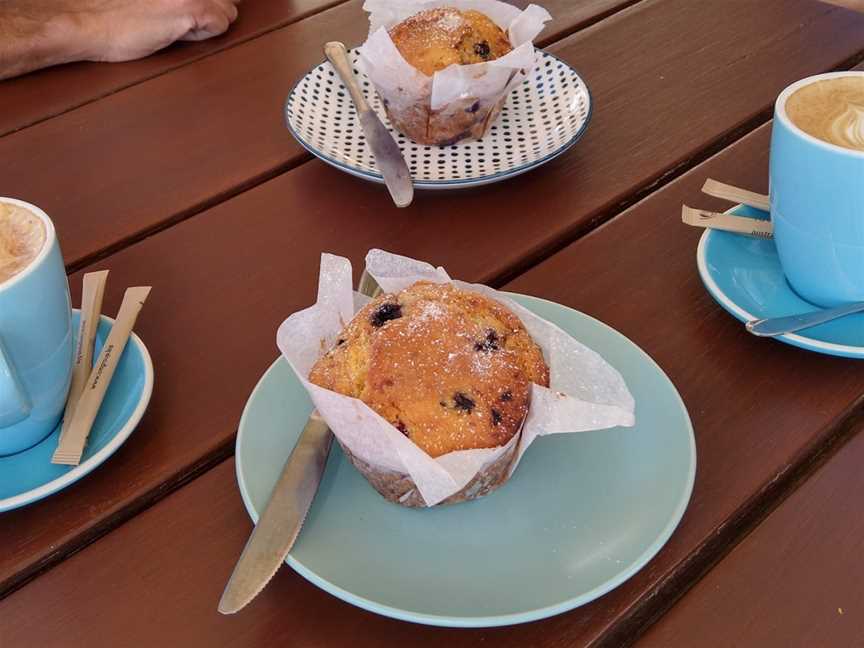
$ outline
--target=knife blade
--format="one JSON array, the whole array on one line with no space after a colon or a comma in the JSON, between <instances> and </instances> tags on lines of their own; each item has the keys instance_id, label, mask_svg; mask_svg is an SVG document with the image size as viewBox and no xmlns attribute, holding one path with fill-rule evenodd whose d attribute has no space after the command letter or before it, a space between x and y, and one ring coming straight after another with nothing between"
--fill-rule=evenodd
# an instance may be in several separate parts
<instances>
[{"instance_id":1,"label":"knife blade","mask_svg":"<svg viewBox=\"0 0 864 648\"><path fill-rule=\"evenodd\" d=\"M285 464L266 506L237 563L219 603L218 610L223 614L233 614L247 605L266 585L276 573L290 551L301 529L323 474L333 437L332 432L317 412L313 412Z\"/></svg>"},{"instance_id":2,"label":"knife blade","mask_svg":"<svg viewBox=\"0 0 864 648\"><path fill-rule=\"evenodd\" d=\"M332 432L317 412L313 410L274 487L265 508L243 550L219 602L218 609L221 614L237 613L259 594L279 569L296 541L323 475L333 438ZM380 292L380 287L365 269L358 285L358 292L373 298Z\"/></svg>"},{"instance_id":3,"label":"knife blade","mask_svg":"<svg viewBox=\"0 0 864 648\"><path fill-rule=\"evenodd\" d=\"M347 56L347 50L342 42L327 42L324 47L325 55L338 73L349 92L355 105L366 140L375 158L376 164L383 177L385 183L396 206L401 208L409 206L413 199L413 184L408 167L397 144L391 134L368 104L361 90Z\"/></svg>"}]
</instances>

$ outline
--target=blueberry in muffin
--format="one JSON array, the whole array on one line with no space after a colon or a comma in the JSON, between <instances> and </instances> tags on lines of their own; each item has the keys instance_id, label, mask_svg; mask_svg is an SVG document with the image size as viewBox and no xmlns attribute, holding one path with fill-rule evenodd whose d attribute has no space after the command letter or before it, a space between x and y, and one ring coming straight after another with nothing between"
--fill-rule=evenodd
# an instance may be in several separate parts
<instances>
[{"instance_id":1,"label":"blueberry in muffin","mask_svg":"<svg viewBox=\"0 0 864 648\"><path fill-rule=\"evenodd\" d=\"M334 346L313 365L309 378L314 384L363 401L429 455L435 457L459 450L504 446L519 430L530 405L531 382L548 387L549 371L541 351L518 318L502 304L483 295L447 284L419 282L398 293L381 295L362 308L340 334Z\"/></svg>"}]
</instances>

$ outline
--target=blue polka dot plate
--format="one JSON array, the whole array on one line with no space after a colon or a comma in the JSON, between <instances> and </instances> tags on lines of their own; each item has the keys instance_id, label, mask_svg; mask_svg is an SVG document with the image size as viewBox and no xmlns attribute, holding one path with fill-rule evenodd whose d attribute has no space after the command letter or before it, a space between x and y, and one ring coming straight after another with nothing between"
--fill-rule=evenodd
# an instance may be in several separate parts
<instances>
[{"instance_id":1,"label":"blue polka dot plate","mask_svg":"<svg viewBox=\"0 0 864 648\"><path fill-rule=\"evenodd\" d=\"M122 355L90 433L82 460L78 466L55 465L50 461L59 439L60 425L44 440L27 450L11 455L0 457L0 513L30 504L55 493L71 485L105 462L113 453L123 445L137 425L148 405L153 388L153 368L149 353L139 337L132 332ZM97 332L93 358L97 358L113 324L113 320L102 315ZM73 310L73 330L77 330L79 311Z\"/></svg>"},{"instance_id":2,"label":"blue polka dot plate","mask_svg":"<svg viewBox=\"0 0 864 648\"><path fill-rule=\"evenodd\" d=\"M538 62L524 82L510 93L497 120L481 140L465 141L448 147L427 146L415 143L391 127L376 92L368 79L355 68L364 95L396 140L409 167L416 188L445 189L486 184L506 179L534 169L562 154L577 142L584 132L590 120L592 105L589 89L576 71L565 62L550 54L537 50ZM325 61L304 76L291 91L285 105L285 117L288 128L301 145L313 155L347 173L372 181L384 183L372 154L365 143L361 127L349 95L330 63ZM348 53L356 66L356 49Z\"/></svg>"},{"instance_id":3,"label":"blue polka dot plate","mask_svg":"<svg viewBox=\"0 0 864 648\"><path fill-rule=\"evenodd\" d=\"M709 293L723 308L742 322L757 319L784 316L816 310L820 308L799 297L792 289L784 277L774 242L722 231L706 230L701 237L697 253L697 264L700 275ZM819 353L852 358L864 359L864 314L855 314L795 333L775 337L781 342ZM740 206L730 211L734 214L767 220L767 213L748 207Z\"/></svg>"}]
</instances>

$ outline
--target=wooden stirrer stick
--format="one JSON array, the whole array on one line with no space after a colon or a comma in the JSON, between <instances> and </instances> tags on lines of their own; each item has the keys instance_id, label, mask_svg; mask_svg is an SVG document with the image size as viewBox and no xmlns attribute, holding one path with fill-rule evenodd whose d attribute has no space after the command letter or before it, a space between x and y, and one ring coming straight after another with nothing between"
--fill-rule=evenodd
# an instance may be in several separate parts
<instances>
[{"instance_id":1,"label":"wooden stirrer stick","mask_svg":"<svg viewBox=\"0 0 864 648\"><path fill-rule=\"evenodd\" d=\"M83 392L74 411L65 439L59 445L52 458L52 463L78 465L85 447L87 439L106 392L123 352L137 317L150 292L151 287L134 287L126 290L118 315L84 387Z\"/></svg>"},{"instance_id":2,"label":"wooden stirrer stick","mask_svg":"<svg viewBox=\"0 0 864 648\"><path fill-rule=\"evenodd\" d=\"M696 209L682 205L682 223L698 227L722 230L767 239L773 238L773 229L770 221L719 213Z\"/></svg>"},{"instance_id":3,"label":"wooden stirrer stick","mask_svg":"<svg viewBox=\"0 0 864 648\"><path fill-rule=\"evenodd\" d=\"M735 203L739 203L750 206L763 211L770 211L770 204L768 196L729 185L709 178L705 182L703 186L702 191L708 195Z\"/></svg>"}]
</instances>

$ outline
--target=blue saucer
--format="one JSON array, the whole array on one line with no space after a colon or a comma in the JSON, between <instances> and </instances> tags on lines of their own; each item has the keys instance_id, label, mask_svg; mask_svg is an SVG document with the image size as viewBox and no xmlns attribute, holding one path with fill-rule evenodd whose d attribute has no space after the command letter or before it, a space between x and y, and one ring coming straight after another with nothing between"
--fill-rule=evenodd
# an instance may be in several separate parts
<instances>
[{"instance_id":1,"label":"blue saucer","mask_svg":"<svg viewBox=\"0 0 864 648\"><path fill-rule=\"evenodd\" d=\"M149 402L153 384L153 369L149 353L140 338L133 333L123 353L92 429L81 463L77 467L51 464L51 457L56 449L60 431L60 424L45 440L28 450L0 458L0 512L11 510L34 502L63 489L86 475L112 455L126 440L137 425ZM95 360L115 320L103 315L98 328L94 353ZM73 312L73 327L77 331L79 311Z\"/></svg>"},{"instance_id":2,"label":"blue saucer","mask_svg":"<svg viewBox=\"0 0 864 648\"><path fill-rule=\"evenodd\" d=\"M697 262L700 275L709 293L726 310L741 321L803 313L821 308L800 298L790 287L783 274L774 242L721 231L705 230L698 246ZM775 338L790 345L825 354L846 357L864 359L864 314L856 314L792 334ZM768 220L768 213L744 206L739 206L729 213Z\"/></svg>"}]
</instances>

